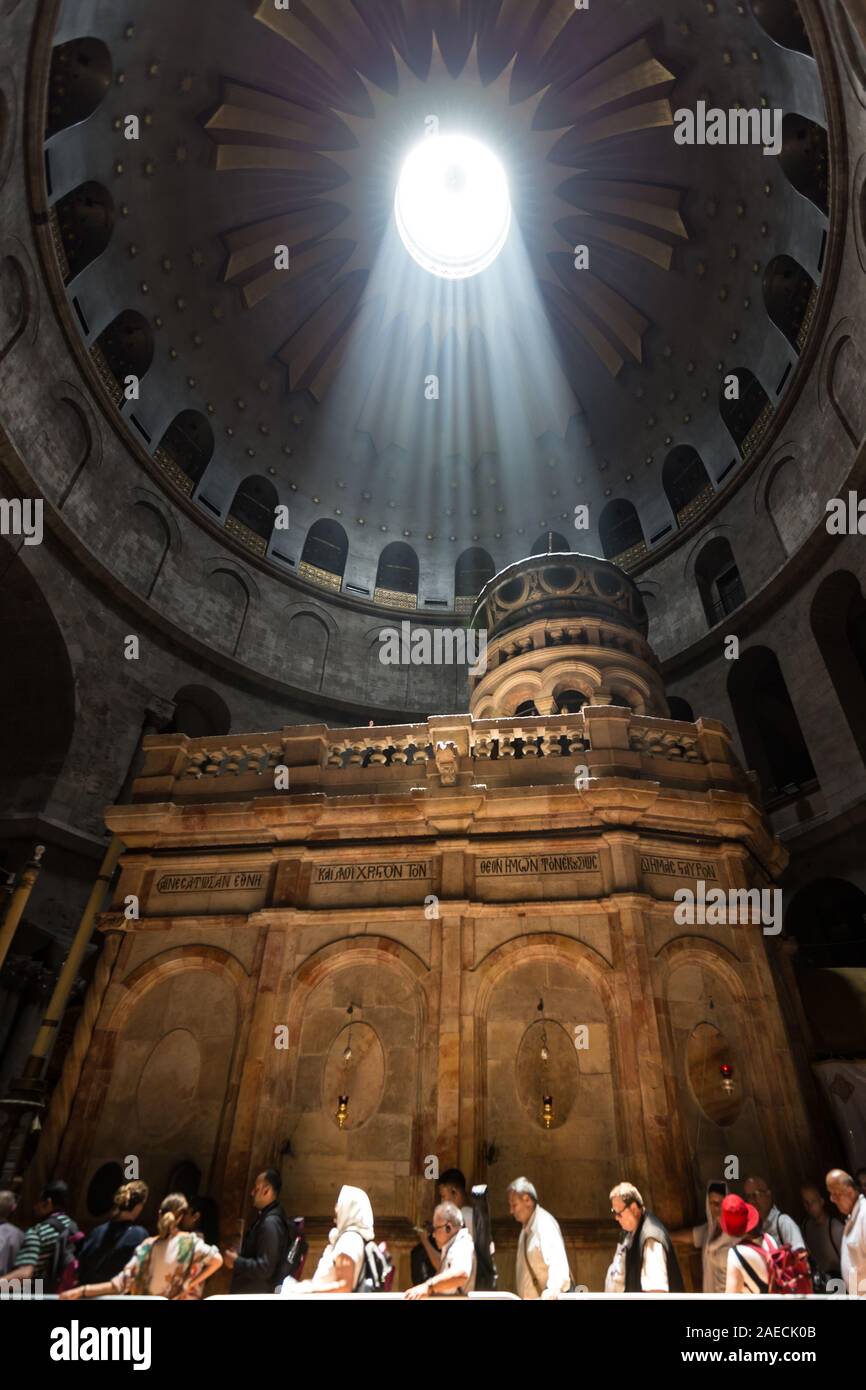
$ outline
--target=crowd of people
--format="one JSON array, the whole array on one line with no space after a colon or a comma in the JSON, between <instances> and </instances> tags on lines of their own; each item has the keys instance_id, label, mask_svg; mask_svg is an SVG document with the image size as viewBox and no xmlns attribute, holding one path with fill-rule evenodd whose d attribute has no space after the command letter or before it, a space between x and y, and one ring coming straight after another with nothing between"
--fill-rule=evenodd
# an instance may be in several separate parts
<instances>
[{"instance_id":1,"label":"crowd of people","mask_svg":"<svg viewBox=\"0 0 866 1390\"><path fill-rule=\"evenodd\" d=\"M153 1236L139 1223L150 1195L146 1182L128 1181L116 1191L109 1217L84 1236L68 1211L68 1186L60 1179L45 1186L33 1208L37 1219L25 1232L15 1222L16 1196L0 1190L0 1295L30 1280L68 1300L119 1294L151 1295L177 1300L203 1298L206 1282L224 1265L232 1272L231 1293L294 1296L391 1290L395 1273L384 1244L376 1244L372 1203L362 1188L341 1187L327 1244L311 1278L302 1278L308 1248L302 1219L288 1220L281 1204L281 1175L270 1167L257 1175L251 1196L256 1215L239 1246L218 1247L215 1208L210 1200L171 1192L161 1201ZM866 1167L852 1176L837 1168L826 1174L826 1196L815 1183L802 1186L803 1225L778 1207L770 1184L762 1177L748 1177L740 1197L721 1180L707 1184L705 1222L670 1232L646 1206L638 1189L627 1181L610 1191L610 1211L620 1233L604 1284L605 1293L676 1293L684 1288L677 1249L701 1251L703 1293L834 1292L866 1296ZM437 1182L437 1203L430 1226L418 1228L419 1242L411 1253L412 1285L403 1294L407 1300L464 1295L498 1285L485 1187L469 1190L462 1171L450 1168ZM562 1231L555 1217L540 1204L534 1183L520 1176L506 1189L510 1214L519 1225L514 1290L522 1299L554 1300L575 1288Z\"/></svg>"}]
</instances>

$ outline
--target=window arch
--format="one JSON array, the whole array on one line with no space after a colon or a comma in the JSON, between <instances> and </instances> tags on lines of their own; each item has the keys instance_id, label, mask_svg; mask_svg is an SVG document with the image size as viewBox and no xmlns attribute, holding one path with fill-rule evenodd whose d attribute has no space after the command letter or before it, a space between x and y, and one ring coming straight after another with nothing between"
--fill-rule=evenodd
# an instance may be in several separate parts
<instances>
[{"instance_id":1,"label":"window arch","mask_svg":"<svg viewBox=\"0 0 866 1390\"><path fill-rule=\"evenodd\" d=\"M80 185L69 192L54 205L54 212L66 261L63 278L67 284L102 254L110 242L115 223L115 206L112 196L104 186L93 180Z\"/></svg>"},{"instance_id":2,"label":"window arch","mask_svg":"<svg viewBox=\"0 0 866 1390\"><path fill-rule=\"evenodd\" d=\"M802 350L811 322L817 295L817 286L806 270L790 255L779 255L769 262L765 270L762 283L764 300L768 315L799 354Z\"/></svg>"},{"instance_id":3,"label":"window arch","mask_svg":"<svg viewBox=\"0 0 866 1390\"><path fill-rule=\"evenodd\" d=\"M723 420L743 459L750 455L761 441L773 414L773 407L765 391L753 373L747 369L741 368L727 373L720 392L719 408ZM729 393L733 389L737 391L736 399L729 399ZM729 382L730 377L736 378L736 388L732 388Z\"/></svg>"},{"instance_id":4,"label":"window arch","mask_svg":"<svg viewBox=\"0 0 866 1390\"><path fill-rule=\"evenodd\" d=\"M795 794L815 780L815 772L802 730L775 653L765 647L753 647L744 652L733 664L726 684L744 749L747 766L756 770L768 802Z\"/></svg>"},{"instance_id":5,"label":"window arch","mask_svg":"<svg viewBox=\"0 0 866 1390\"><path fill-rule=\"evenodd\" d=\"M813 634L843 711L862 757L866 762L866 605L858 579L849 571L838 571L826 577L817 590L810 609L810 621Z\"/></svg>"},{"instance_id":6,"label":"window arch","mask_svg":"<svg viewBox=\"0 0 866 1390\"><path fill-rule=\"evenodd\" d=\"M392 542L383 549L378 564L374 600L386 606L416 608L419 580L419 563L415 551L408 545L402 542Z\"/></svg>"},{"instance_id":7,"label":"window arch","mask_svg":"<svg viewBox=\"0 0 866 1390\"><path fill-rule=\"evenodd\" d=\"M777 159L785 175L796 190L812 201L825 215L829 215L829 159L827 131L812 120L797 113L789 113L782 120L782 147Z\"/></svg>"},{"instance_id":8,"label":"window arch","mask_svg":"<svg viewBox=\"0 0 866 1390\"><path fill-rule=\"evenodd\" d=\"M695 561L695 576L709 626L713 626L726 615L732 612L744 602L746 595L730 543L725 537L717 536L706 544Z\"/></svg>"},{"instance_id":9,"label":"window arch","mask_svg":"<svg viewBox=\"0 0 866 1390\"><path fill-rule=\"evenodd\" d=\"M458 559L455 568L455 609L459 612L470 612L478 595L496 572L494 561L487 551L481 548L472 548L464 551Z\"/></svg>"},{"instance_id":10,"label":"window arch","mask_svg":"<svg viewBox=\"0 0 866 1390\"><path fill-rule=\"evenodd\" d=\"M341 524L328 518L321 518L310 527L303 548L299 570L302 577L336 590L340 589L348 554L348 536Z\"/></svg>"},{"instance_id":11,"label":"window arch","mask_svg":"<svg viewBox=\"0 0 866 1390\"><path fill-rule=\"evenodd\" d=\"M214 435L209 422L205 416L194 410L185 410L177 415L167 430L154 453L154 457L175 484L187 495L191 495L200 482L214 451Z\"/></svg>"},{"instance_id":12,"label":"window arch","mask_svg":"<svg viewBox=\"0 0 866 1390\"><path fill-rule=\"evenodd\" d=\"M124 403L124 387L127 376L134 376L141 380L150 368L154 354L154 342L151 328L146 319L135 310L124 310L104 329L91 349L104 383L119 406Z\"/></svg>"},{"instance_id":13,"label":"window arch","mask_svg":"<svg viewBox=\"0 0 866 1390\"><path fill-rule=\"evenodd\" d=\"M554 531L542 533L536 540L529 552L530 556L542 555L550 553L565 552L570 553L572 548L565 537Z\"/></svg>"},{"instance_id":14,"label":"window arch","mask_svg":"<svg viewBox=\"0 0 866 1390\"><path fill-rule=\"evenodd\" d=\"M48 114L46 134L49 138L64 129L83 121L95 111L105 97L112 81L112 62L110 52L105 43L94 37L82 37L57 46L52 54L48 91Z\"/></svg>"},{"instance_id":15,"label":"window arch","mask_svg":"<svg viewBox=\"0 0 866 1390\"><path fill-rule=\"evenodd\" d=\"M694 722L695 719L692 707L688 701L681 697L673 695L668 697L668 704L670 712L670 717L675 720Z\"/></svg>"},{"instance_id":16,"label":"window arch","mask_svg":"<svg viewBox=\"0 0 866 1390\"><path fill-rule=\"evenodd\" d=\"M579 713L585 705L590 703L590 697L582 691L571 689L567 689L558 693L555 698L556 712L563 715Z\"/></svg>"},{"instance_id":17,"label":"window arch","mask_svg":"<svg viewBox=\"0 0 866 1390\"><path fill-rule=\"evenodd\" d=\"M268 479L253 474L242 481L236 491L225 526L243 545L261 555L266 553L273 529L278 498L277 490Z\"/></svg>"},{"instance_id":18,"label":"window arch","mask_svg":"<svg viewBox=\"0 0 866 1390\"><path fill-rule=\"evenodd\" d=\"M172 722L167 732L185 734L191 738L222 736L227 735L231 728L231 715L227 705L220 695L208 687L197 685L188 685L178 690L174 696L175 711Z\"/></svg>"},{"instance_id":19,"label":"window arch","mask_svg":"<svg viewBox=\"0 0 866 1390\"><path fill-rule=\"evenodd\" d=\"M625 499L616 499L606 504L599 521L599 533L604 557L625 568L640 559L646 552L646 545L638 514L633 504Z\"/></svg>"},{"instance_id":20,"label":"window arch","mask_svg":"<svg viewBox=\"0 0 866 1390\"><path fill-rule=\"evenodd\" d=\"M697 451L692 446L678 446L669 453L663 466L662 475L663 488L680 527L684 526L701 514L713 499L715 493L703 462Z\"/></svg>"},{"instance_id":21,"label":"window arch","mask_svg":"<svg viewBox=\"0 0 866 1390\"><path fill-rule=\"evenodd\" d=\"M533 700L526 700L519 704L515 710L512 718L524 718L537 717L539 712Z\"/></svg>"}]
</instances>

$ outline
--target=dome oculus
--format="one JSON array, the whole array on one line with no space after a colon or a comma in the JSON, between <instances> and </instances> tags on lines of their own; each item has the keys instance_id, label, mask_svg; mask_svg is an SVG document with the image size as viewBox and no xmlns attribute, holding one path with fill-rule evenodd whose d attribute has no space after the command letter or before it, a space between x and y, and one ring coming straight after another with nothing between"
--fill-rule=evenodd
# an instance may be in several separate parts
<instances>
[{"instance_id":1,"label":"dome oculus","mask_svg":"<svg viewBox=\"0 0 866 1390\"><path fill-rule=\"evenodd\" d=\"M395 217L401 239L414 260L427 271L444 279L465 279L476 275L491 265L504 247L510 231L512 213L508 182L502 164L486 146L469 137L452 134L426 137L410 154L402 167L395 198Z\"/></svg>"}]
</instances>

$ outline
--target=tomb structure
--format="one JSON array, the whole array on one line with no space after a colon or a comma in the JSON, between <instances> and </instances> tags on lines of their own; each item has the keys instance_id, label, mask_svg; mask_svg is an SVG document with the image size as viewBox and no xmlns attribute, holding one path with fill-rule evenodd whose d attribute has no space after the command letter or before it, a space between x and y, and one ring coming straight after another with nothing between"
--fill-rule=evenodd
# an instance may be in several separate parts
<instances>
[{"instance_id":1,"label":"tomb structure","mask_svg":"<svg viewBox=\"0 0 866 1390\"><path fill-rule=\"evenodd\" d=\"M306 1215L314 1247L324 1243L339 1185L349 1181L371 1193L379 1237L388 1238L406 1288L414 1225L432 1216L434 1173L456 1163L490 1191L502 1287L512 1287L517 1228L508 1216L506 1184L525 1173L563 1225L576 1281L598 1290L616 1241L607 1193L615 1181L631 1179L659 1216L674 1228L699 1217L708 1178L772 1172L780 1200L790 1197L814 1160L805 1096L761 923L679 924L674 915L677 889L771 889L786 863L721 722L671 720L640 593L630 577L604 559L561 553L522 560L489 581L471 619L487 635L488 669L470 678L470 712L397 727L290 726L276 733L193 739L177 734L147 736L130 803L109 809L107 824L126 846L110 910L102 916L103 960L69 1066L78 1068L56 1168L72 1180L77 1210L103 1166L135 1155L157 1198L182 1163L199 1170L201 1190L217 1199L226 1236L234 1230L256 1171L281 1166L287 1213Z\"/></svg>"}]
</instances>

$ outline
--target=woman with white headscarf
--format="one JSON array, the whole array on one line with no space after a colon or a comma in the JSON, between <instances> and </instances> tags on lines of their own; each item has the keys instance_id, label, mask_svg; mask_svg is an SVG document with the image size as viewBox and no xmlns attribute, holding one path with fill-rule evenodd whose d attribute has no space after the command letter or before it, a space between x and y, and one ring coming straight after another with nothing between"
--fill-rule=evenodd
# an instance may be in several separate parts
<instances>
[{"instance_id":1,"label":"woman with white headscarf","mask_svg":"<svg viewBox=\"0 0 866 1390\"><path fill-rule=\"evenodd\" d=\"M312 1279L299 1284L287 1280L280 1292L288 1294L327 1293L348 1293L356 1291L363 1270L366 1244L374 1239L373 1213L369 1197L362 1189L344 1185L340 1191L335 1210L335 1225L329 1235L329 1242L320 1260Z\"/></svg>"}]
</instances>

